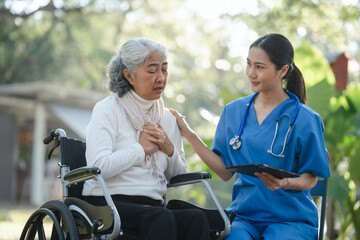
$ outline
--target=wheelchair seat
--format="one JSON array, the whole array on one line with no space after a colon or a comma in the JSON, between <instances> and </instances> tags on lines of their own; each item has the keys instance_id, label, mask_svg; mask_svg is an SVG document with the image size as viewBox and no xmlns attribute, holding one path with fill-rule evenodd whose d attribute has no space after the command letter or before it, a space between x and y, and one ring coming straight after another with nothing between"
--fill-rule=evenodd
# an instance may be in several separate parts
<instances>
[{"instance_id":1,"label":"wheelchair seat","mask_svg":"<svg viewBox=\"0 0 360 240\"><path fill-rule=\"evenodd\" d=\"M54 129L44 140L44 144L54 143L48 154L48 158L51 158L53 151L60 146L61 160L59 164L63 195L63 201L49 201L31 215L24 227L20 240L33 239L38 235L38 239L46 239L46 234L43 225L43 219L48 215L53 222L53 226L51 234L51 239L106 239L132 240L141 240L138 234L121 228L121 219L109 193L102 177L100 169L86 166L86 160L85 156L86 144L84 141L70 138L67 137L65 131L61 129ZM178 175L169 181L168 187L174 187L201 182L205 185L218 210L204 210L210 221L210 217L214 217L224 220L219 224L211 223L212 226L220 226L220 229L212 229L210 233L211 239L224 239L228 234L230 230L230 223L227 215L219 203L208 182L207 179L211 178L211 174L204 172L198 172ZM95 206L83 200L82 191L84 181L91 179L97 180L103 191L107 204L106 206ZM169 209L176 208L198 208L200 207L183 202L175 204L172 199L167 205Z\"/></svg>"},{"instance_id":2,"label":"wheelchair seat","mask_svg":"<svg viewBox=\"0 0 360 240\"><path fill-rule=\"evenodd\" d=\"M75 221L76 226L78 230L79 235L85 237L91 235L92 226L95 221L98 221L98 231L107 232L110 230L113 224L112 218L110 218L112 212L109 206L95 206L88 203L83 200L78 198L69 197L65 199L64 203L70 210Z\"/></svg>"}]
</instances>

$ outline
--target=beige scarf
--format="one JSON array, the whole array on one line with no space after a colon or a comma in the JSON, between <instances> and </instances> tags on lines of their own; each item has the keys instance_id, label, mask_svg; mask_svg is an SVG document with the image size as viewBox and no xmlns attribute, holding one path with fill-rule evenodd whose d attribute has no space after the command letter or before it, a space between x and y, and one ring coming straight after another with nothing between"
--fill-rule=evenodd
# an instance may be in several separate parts
<instances>
[{"instance_id":1,"label":"beige scarf","mask_svg":"<svg viewBox=\"0 0 360 240\"><path fill-rule=\"evenodd\" d=\"M152 105L147 113L142 109L140 103L136 98L140 98L133 90L129 90L129 91L119 98L122 105L129 117L132 124L136 131L136 138L139 142L141 132L143 131L143 127L145 123L150 123L155 125L159 124L160 120L163 116L164 106L162 98L153 101ZM162 170L160 169L158 161L158 156L157 152L150 155L146 155L144 163L147 168L150 169L151 174L157 178L161 181L166 181L165 176Z\"/></svg>"}]
</instances>

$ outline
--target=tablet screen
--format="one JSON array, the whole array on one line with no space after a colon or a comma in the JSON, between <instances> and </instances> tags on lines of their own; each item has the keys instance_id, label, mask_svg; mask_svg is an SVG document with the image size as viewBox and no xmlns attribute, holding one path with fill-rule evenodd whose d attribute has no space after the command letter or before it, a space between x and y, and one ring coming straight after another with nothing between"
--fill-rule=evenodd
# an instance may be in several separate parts
<instances>
[{"instance_id":1,"label":"tablet screen","mask_svg":"<svg viewBox=\"0 0 360 240\"><path fill-rule=\"evenodd\" d=\"M237 172L251 176L256 177L254 174L256 172L266 172L280 179L285 178L290 178L299 177L300 175L296 173L291 172L281 169L277 168L264 164L247 164L243 165L239 165L227 167L227 169L232 169L236 172Z\"/></svg>"}]
</instances>

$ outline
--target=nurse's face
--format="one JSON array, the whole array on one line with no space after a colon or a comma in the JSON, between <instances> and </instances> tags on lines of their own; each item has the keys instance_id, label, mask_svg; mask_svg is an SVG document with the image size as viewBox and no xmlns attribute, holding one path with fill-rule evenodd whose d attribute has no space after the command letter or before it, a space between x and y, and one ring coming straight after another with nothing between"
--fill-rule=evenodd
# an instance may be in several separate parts
<instances>
[{"instance_id":1,"label":"nurse's face","mask_svg":"<svg viewBox=\"0 0 360 240\"><path fill-rule=\"evenodd\" d=\"M132 86L135 92L141 97L147 100L155 100L161 97L162 94L165 89L167 81L168 73L167 69L168 65L166 58L162 53L158 51L153 51L149 56L136 70L135 73L132 73L127 70L124 70L124 75Z\"/></svg>"},{"instance_id":2,"label":"nurse's face","mask_svg":"<svg viewBox=\"0 0 360 240\"><path fill-rule=\"evenodd\" d=\"M276 71L276 67L274 63L270 61L269 57L263 49L259 47L252 47L249 51L249 56L248 54L247 62L246 73L248 77L251 84L251 88L253 92L269 92L278 91L282 89L282 79L286 72L289 65L285 65L282 69Z\"/></svg>"}]
</instances>

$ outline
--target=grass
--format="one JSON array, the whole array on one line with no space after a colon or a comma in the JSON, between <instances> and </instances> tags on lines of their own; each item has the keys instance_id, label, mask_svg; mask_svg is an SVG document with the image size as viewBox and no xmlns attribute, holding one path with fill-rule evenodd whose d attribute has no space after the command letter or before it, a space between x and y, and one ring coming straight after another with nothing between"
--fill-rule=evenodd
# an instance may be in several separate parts
<instances>
[{"instance_id":1,"label":"grass","mask_svg":"<svg viewBox=\"0 0 360 240\"><path fill-rule=\"evenodd\" d=\"M30 216L37 208L30 205L2 205L0 203L0 240L17 240L20 238L22 230L27 220Z\"/></svg>"}]
</instances>

